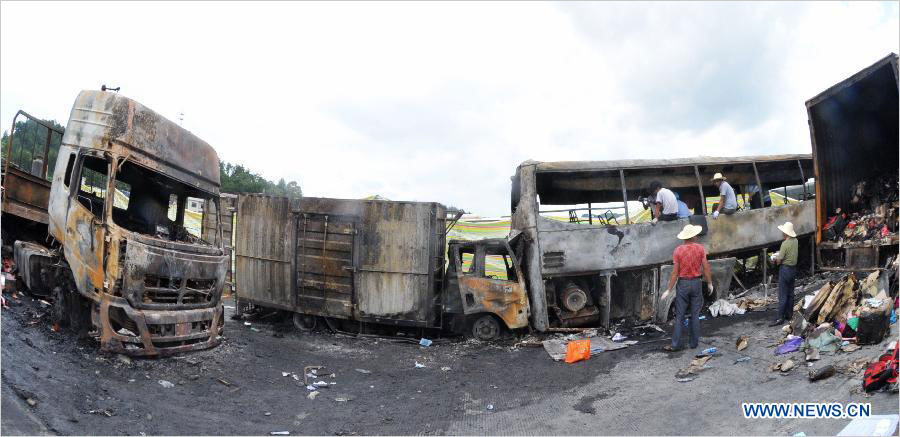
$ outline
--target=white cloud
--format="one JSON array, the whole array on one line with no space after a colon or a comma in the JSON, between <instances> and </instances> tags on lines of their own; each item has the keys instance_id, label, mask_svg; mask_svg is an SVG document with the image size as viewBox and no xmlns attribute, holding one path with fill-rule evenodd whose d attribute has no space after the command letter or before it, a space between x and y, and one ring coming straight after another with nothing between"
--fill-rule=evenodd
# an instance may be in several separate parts
<instances>
[{"instance_id":1,"label":"white cloud","mask_svg":"<svg viewBox=\"0 0 900 437\"><path fill-rule=\"evenodd\" d=\"M556 160L604 159L809 152L810 147L803 101L899 47L896 3L697 3L639 4L599 3L250 3L1 3L0 8L0 124L8 126L17 108L64 122L78 90L120 84L123 92L172 119L184 111L184 125L214 146L224 160L242 163L269 178L298 179L307 195L357 198L376 193L394 199L438 201L486 214L508 214L509 177L523 159Z\"/></svg>"}]
</instances>

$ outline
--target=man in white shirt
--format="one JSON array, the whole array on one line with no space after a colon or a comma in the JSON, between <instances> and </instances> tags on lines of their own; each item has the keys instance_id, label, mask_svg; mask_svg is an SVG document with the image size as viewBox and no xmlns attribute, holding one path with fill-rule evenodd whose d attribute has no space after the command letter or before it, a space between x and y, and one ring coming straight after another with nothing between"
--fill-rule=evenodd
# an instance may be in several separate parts
<instances>
[{"instance_id":1,"label":"man in white shirt","mask_svg":"<svg viewBox=\"0 0 900 437\"><path fill-rule=\"evenodd\" d=\"M673 221L677 219L678 207L677 201L673 192L667 188L663 188L659 181L653 181L650 185L649 192L654 203L653 208L654 218L652 222L655 223L658 221Z\"/></svg>"}]
</instances>

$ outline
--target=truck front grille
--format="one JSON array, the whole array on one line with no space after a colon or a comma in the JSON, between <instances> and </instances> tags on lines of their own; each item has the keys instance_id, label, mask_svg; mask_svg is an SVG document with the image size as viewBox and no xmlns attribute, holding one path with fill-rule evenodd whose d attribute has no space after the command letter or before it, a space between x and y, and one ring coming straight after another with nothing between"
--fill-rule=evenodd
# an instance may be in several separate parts
<instances>
[{"instance_id":1,"label":"truck front grille","mask_svg":"<svg viewBox=\"0 0 900 437\"><path fill-rule=\"evenodd\" d=\"M154 275L146 275L144 281L144 289L143 302L148 303L173 304L200 304L212 302L217 279L188 279L173 277L165 277Z\"/></svg>"}]
</instances>

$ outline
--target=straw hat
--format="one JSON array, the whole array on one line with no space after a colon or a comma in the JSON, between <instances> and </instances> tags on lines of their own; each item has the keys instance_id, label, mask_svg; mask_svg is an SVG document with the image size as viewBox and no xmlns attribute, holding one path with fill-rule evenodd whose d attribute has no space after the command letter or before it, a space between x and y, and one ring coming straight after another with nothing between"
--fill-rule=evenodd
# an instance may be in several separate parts
<instances>
[{"instance_id":1,"label":"straw hat","mask_svg":"<svg viewBox=\"0 0 900 437\"><path fill-rule=\"evenodd\" d=\"M683 229L677 236L678 239L686 240L695 236L702 232L702 227L696 225L686 224Z\"/></svg>"},{"instance_id":2,"label":"straw hat","mask_svg":"<svg viewBox=\"0 0 900 437\"><path fill-rule=\"evenodd\" d=\"M788 236L796 238L796 233L795 233L793 224L790 222L786 222L782 225L776 227Z\"/></svg>"},{"instance_id":3,"label":"straw hat","mask_svg":"<svg viewBox=\"0 0 900 437\"><path fill-rule=\"evenodd\" d=\"M721 180L726 180L727 178L721 173L716 172L714 176L713 175L712 181Z\"/></svg>"}]
</instances>

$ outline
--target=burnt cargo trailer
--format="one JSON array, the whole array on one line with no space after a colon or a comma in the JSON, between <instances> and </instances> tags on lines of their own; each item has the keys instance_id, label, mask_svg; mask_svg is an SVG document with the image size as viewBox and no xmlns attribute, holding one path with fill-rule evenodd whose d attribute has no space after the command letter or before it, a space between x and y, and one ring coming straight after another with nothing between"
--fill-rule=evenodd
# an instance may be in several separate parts
<instances>
[{"instance_id":1,"label":"burnt cargo trailer","mask_svg":"<svg viewBox=\"0 0 900 437\"><path fill-rule=\"evenodd\" d=\"M892 53L870 66L833 86L806 102L812 146L816 184L816 236L819 267L824 270L872 270L883 268L889 257L897 253L897 186L898 168L898 56ZM853 229L865 226L866 232Z\"/></svg>"},{"instance_id":2,"label":"burnt cargo trailer","mask_svg":"<svg viewBox=\"0 0 900 437\"><path fill-rule=\"evenodd\" d=\"M235 246L236 268L236 298L256 306L293 311L295 322L300 329L313 329L319 316L330 322L337 320L429 328L441 327L441 291L444 278L446 232L448 223L446 207L438 203L335 199L306 197L299 199L258 195L239 195L238 200Z\"/></svg>"}]
</instances>

